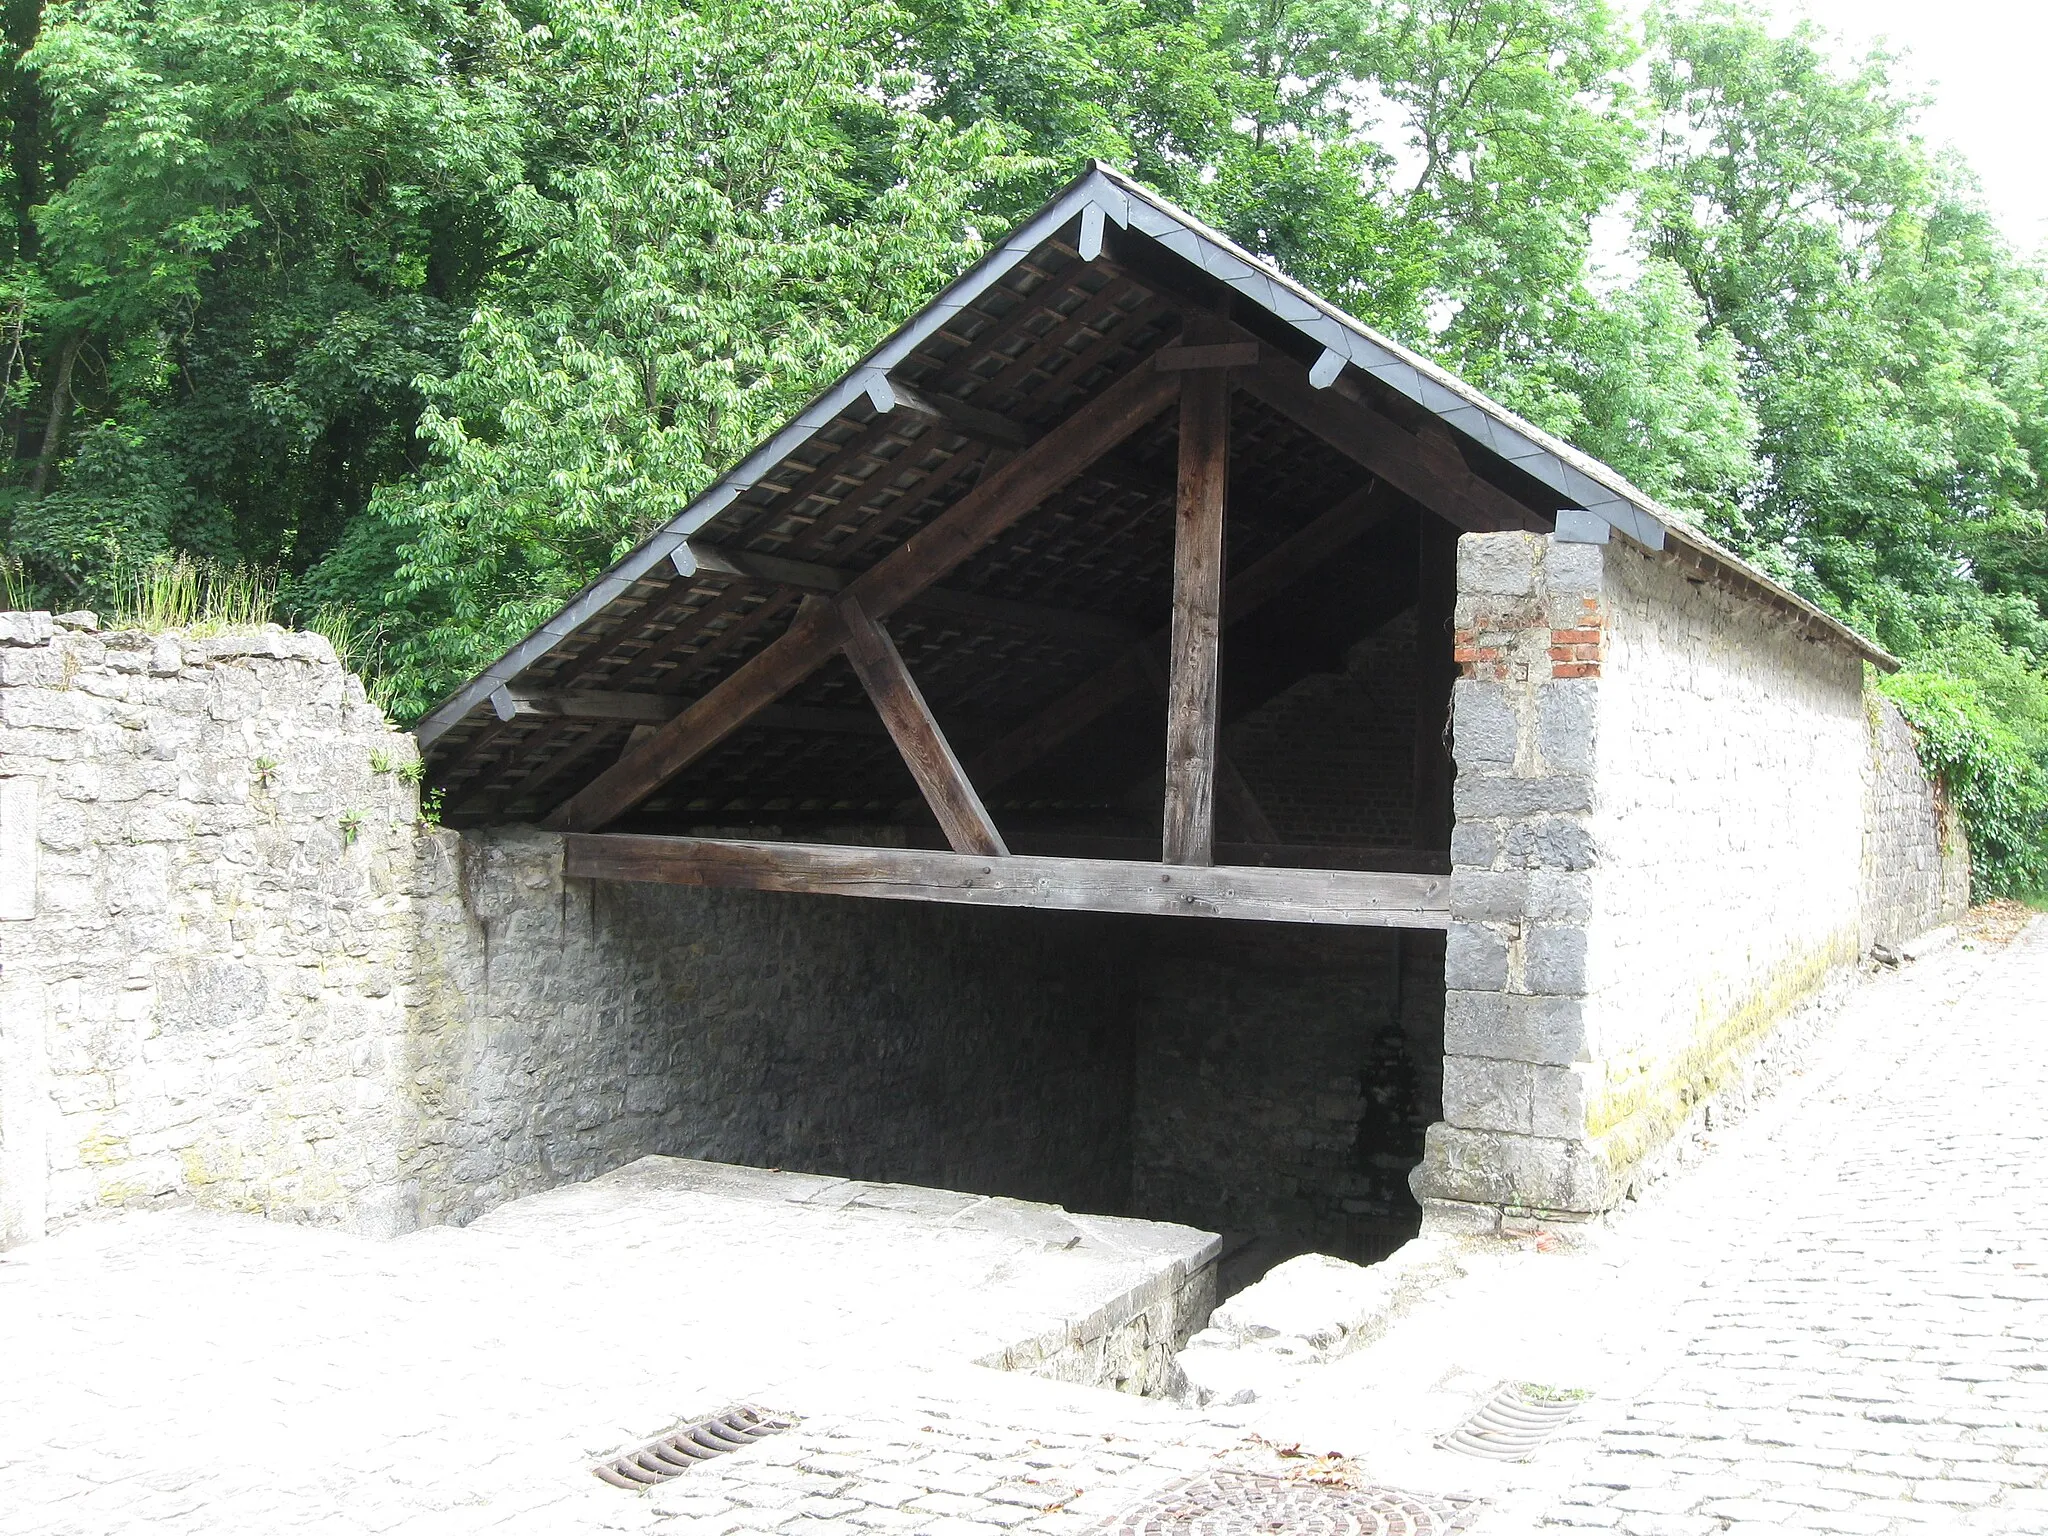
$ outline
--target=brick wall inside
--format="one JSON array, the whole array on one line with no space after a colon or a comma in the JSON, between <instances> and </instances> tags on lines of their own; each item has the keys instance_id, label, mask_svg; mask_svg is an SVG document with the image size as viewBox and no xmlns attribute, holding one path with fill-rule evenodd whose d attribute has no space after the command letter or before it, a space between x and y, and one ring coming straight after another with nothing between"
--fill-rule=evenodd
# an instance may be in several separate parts
<instances>
[{"instance_id":1,"label":"brick wall inside","mask_svg":"<svg viewBox=\"0 0 2048 1536\"><path fill-rule=\"evenodd\" d=\"M1382 847L1409 846L1414 836L1413 776L1417 672L1415 616L1411 609L1350 649L1344 672L1312 675L1229 728L1224 734L1225 749L1284 842Z\"/></svg>"}]
</instances>

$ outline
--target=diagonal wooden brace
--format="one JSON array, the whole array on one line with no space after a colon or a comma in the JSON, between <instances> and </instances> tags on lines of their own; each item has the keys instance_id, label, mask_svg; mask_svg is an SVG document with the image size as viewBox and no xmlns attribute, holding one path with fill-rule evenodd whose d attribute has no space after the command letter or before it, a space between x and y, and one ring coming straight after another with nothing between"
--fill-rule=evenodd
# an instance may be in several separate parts
<instances>
[{"instance_id":1,"label":"diagonal wooden brace","mask_svg":"<svg viewBox=\"0 0 2048 1536\"><path fill-rule=\"evenodd\" d=\"M886 630L851 597L842 597L835 605L845 634L844 651L954 852L999 856L1009 851Z\"/></svg>"}]
</instances>

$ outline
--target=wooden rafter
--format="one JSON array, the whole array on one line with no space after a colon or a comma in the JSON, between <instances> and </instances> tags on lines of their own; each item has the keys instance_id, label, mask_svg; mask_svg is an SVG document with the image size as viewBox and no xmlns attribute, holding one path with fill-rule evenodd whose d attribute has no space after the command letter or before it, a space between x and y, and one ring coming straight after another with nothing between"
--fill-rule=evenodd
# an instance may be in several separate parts
<instances>
[{"instance_id":1,"label":"wooden rafter","mask_svg":"<svg viewBox=\"0 0 2048 1536\"><path fill-rule=\"evenodd\" d=\"M1466 532L1547 531L1546 521L1468 469L1447 436L1427 442L1348 394L1313 387L1303 366L1285 358L1271 358L1239 376L1244 389L1459 529Z\"/></svg>"},{"instance_id":2,"label":"wooden rafter","mask_svg":"<svg viewBox=\"0 0 2048 1536\"><path fill-rule=\"evenodd\" d=\"M1042 606L934 586L916 595L906 606L927 614L962 618L1030 632L1050 634L1084 642L1129 644L1143 632L1136 626L1117 617ZM693 541L684 546L690 567L788 587L805 592L830 595L844 591L859 574L816 563Z\"/></svg>"},{"instance_id":3,"label":"wooden rafter","mask_svg":"<svg viewBox=\"0 0 2048 1536\"><path fill-rule=\"evenodd\" d=\"M1013 855L993 857L924 850L608 834L567 837L564 870L569 877L977 905L1440 930L1449 927L1448 876L1430 873L1202 866Z\"/></svg>"},{"instance_id":4,"label":"wooden rafter","mask_svg":"<svg viewBox=\"0 0 2048 1536\"><path fill-rule=\"evenodd\" d=\"M675 717L688 702L671 696L636 692L524 690L505 688L493 695L494 706L504 720L525 716L661 724ZM885 735L885 728L875 716L861 710L775 705L761 711L754 723L786 730L836 734Z\"/></svg>"},{"instance_id":5,"label":"wooden rafter","mask_svg":"<svg viewBox=\"0 0 2048 1536\"><path fill-rule=\"evenodd\" d=\"M952 848L957 853L1002 855L1008 850L886 630L849 594L833 603L844 632L844 651Z\"/></svg>"},{"instance_id":6,"label":"wooden rafter","mask_svg":"<svg viewBox=\"0 0 2048 1536\"><path fill-rule=\"evenodd\" d=\"M1025 424L1003 415L951 397L919 390L892 378L889 389L899 408L942 424L970 439L1010 449L1030 447L1043 434Z\"/></svg>"},{"instance_id":7,"label":"wooden rafter","mask_svg":"<svg viewBox=\"0 0 2048 1536\"><path fill-rule=\"evenodd\" d=\"M1138 368L1124 376L1018 456L968 490L953 505L859 577L847 589L870 615L884 617L955 569L1172 401L1176 379ZM828 608L799 614L789 628L669 723L558 807L546 824L560 830L588 830L603 826L633 808L763 708L805 679L839 647L839 624Z\"/></svg>"}]
</instances>

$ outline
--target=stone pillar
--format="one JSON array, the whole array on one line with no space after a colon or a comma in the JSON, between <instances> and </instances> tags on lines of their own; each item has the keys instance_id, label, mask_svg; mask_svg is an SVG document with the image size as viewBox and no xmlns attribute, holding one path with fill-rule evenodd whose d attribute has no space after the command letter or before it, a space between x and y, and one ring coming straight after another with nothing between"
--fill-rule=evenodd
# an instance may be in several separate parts
<instances>
[{"instance_id":1,"label":"stone pillar","mask_svg":"<svg viewBox=\"0 0 2048 1536\"><path fill-rule=\"evenodd\" d=\"M1612 1179L1586 1132L1586 1103L1594 1068L1586 1032L1587 930L1592 908L1598 695L1604 651L1603 547L1525 533L1464 535L1459 546L1453 732L1456 770L1450 933L1447 942L1443 1120L1428 1131L1425 1160L1410 1179L1430 1230L1493 1230L1504 1216L1579 1220L1612 1204Z\"/></svg>"}]
</instances>

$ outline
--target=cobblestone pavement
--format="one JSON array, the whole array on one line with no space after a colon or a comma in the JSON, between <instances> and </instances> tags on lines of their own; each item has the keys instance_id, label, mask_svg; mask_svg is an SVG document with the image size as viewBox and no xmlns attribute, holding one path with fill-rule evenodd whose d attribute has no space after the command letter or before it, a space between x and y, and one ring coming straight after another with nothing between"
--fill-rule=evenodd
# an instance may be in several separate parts
<instances>
[{"instance_id":1,"label":"cobblestone pavement","mask_svg":"<svg viewBox=\"0 0 2048 1536\"><path fill-rule=\"evenodd\" d=\"M1578 1248L1531 1235L1468 1254L1465 1275L1402 1319L1379 1343L1312 1376L1245 1421L1271 1436L1351 1451L1378 1481L1425 1489L1464 1486L1490 1499L1478 1536L1605 1529L1629 1536L1761 1536L1771 1532L2048 1534L2048 921L1999 954L1954 950L1869 982L1816 1034L1779 1092L1746 1118L1712 1134L1708 1151ZM1504 1466L1456 1457L1433 1443L1505 1380L1589 1392L1572 1426L1523 1464Z\"/></svg>"},{"instance_id":2,"label":"cobblestone pavement","mask_svg":"<svg viewBox=\"0 0 2048 1536\"><path fill-rule=\"evenodd\" d=\"M532 1248L479 1259L490 1233L429 1234L384 1245L195 1212L109 1222L0 1258L0 1536L544 1533L647 1529L665 1536L1078 1536L1191 1473L1226 1467L1485 1497L1475 1535L1759 1536L1762 1532L2044 1534L2048 1523L2048 922L1999 953L1953 951L1876 979L1819 1032L1785 1087L1611 1227L1576 1247L1533 1235L1470 1246L1462 1277L1434 1293L1364 1352L1303 1374L1273 1401L1206 1414L959 1365L902 1367L876 1311L851 1357L824 1361L814 1334L774 1341L777 1294L752 1275L694 1274L687 1285L615 1248L604 1265L546 1260ZM607 1487L590 1475L591 1461L744 1395L802 1416L795 1429L643 1494ZM1434 1441L1504 1380L1587 1391L1573 1424L1524 1464L1500 1465L1441 1451ZM888 1275L803 1277L918 1310L917 1254ZM1288 1442L1347 1458L1313 1465L1275 1453Z\"/></svg>"},{"instance_id":3,"label":"cobblestone pavement","mask_svg":"<svg viewBox=\"0 0 2048 1536\"><path fill-rule=\"evenodd\" d=\"M1581 1479L1543 1512L1546 1526L1619 1530L1633 1536L1754 1536L1796 1530L1863 1536L1910 1531L2048 1533L2048 924L2038 923L1977 981L1924 1011L1894 1007L1824 1043L1840 1074L1755 1145L1690 1180L1691 1233L1667 1201L1636 1241L1683 1245L1697 1280L1670 1320L1684 1354L1603 1431Z\"/></svg>"}]
</instances>

